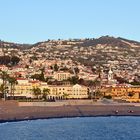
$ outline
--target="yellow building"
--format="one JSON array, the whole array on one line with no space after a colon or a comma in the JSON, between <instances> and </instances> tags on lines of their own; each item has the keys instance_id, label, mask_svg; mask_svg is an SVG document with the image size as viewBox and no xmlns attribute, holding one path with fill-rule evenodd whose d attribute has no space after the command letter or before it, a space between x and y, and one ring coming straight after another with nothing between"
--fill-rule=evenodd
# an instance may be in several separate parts
<instances>
[{"instance_id":1,"label":"yellow building","mask_svg":"<svg viewBox=\"0 0 140 140\"><path fill-rule=\"evenodd\" d=\"M28 97L26 98L32 97L32 85L31 84L27 84L21 85L17 84L19 85L15 85L14 96L18 97L19 96L24 97Z\"/></svg>"},{"instance_id":2,"label":"yellow building","mask_svg":"<svg viewBox=\"0 0 140 140\"><path fill-rule=\"evenodd\" d=\"M105 95L111 95L113 99L119 99L132 101L136 101L140 100L140 87L138 86L115 86L113 87L105 87L101 89L101 92Z\"/></svg>"},{"instance_id":3,"label":"yellow building","mask_svg":"<svg viewBox=\"0 0 140 140\"><path fill-rule=\"evenodd\" d=\"M40 89L43 93L43 89L49 89L49 91L48 98L52 99L53 98L63 99L64 98L73 99L77 99L88 98L88 89L87 87L76 84L77 85L46 85L48 84L43 82L37 81L30 81L23 79L19 79L17 85L15 85L14 96L19 97L35 98L34 94L33 93L33 88L40 88ZM9 92L8 96L12 96L10 94L10 85L9 87Z\"/></svg>"},{"instance_id":4,"label":"yellow building","mask_svg":"<svg viewBox=\"0 0 140 140\"><path fill-rule=\"evenodd\" d=\"M38 81L30 81L23 78L19 78L17 79L18 83L18 84L14 86L14 96L19 97L19 96L22 97L33 98L34 97L32 89L35 88L39 87L40 86L40 82ZM9 88L9 96L11 96L10 93L10 85Z\"/></svg>"},{"instance_id":5,"label":"yellow building","mask_svg":"<svg viewBox=\"0 0 140 140\"><path fill-rule=\"evenodd\" d=\"M88 89L87 87L76 84L76 85L71 86L73 85L66 86L64 85L57 86L59 85L55 86L57 85L48 86L49 90L50 88L50 93L49 97L52 98L52 97L56 97L60 99L64 98L73 99L79 99L88 98Z\"/></svg>"}]
</instances>

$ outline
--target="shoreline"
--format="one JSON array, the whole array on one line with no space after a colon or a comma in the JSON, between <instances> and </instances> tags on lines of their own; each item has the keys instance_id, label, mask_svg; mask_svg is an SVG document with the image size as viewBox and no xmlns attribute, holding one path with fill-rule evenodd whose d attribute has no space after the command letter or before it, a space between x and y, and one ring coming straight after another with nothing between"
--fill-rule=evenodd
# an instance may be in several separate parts
<instances>
[{"instance_id":1,"label":"shoreline","mask_svg":"<svg viewBox=\"0 0 140 140\"><path fill-rule=\"evenodd\" d=\"M109 117L113 116L116 117L131 116L140 117L140 106L128 105L73 105L55 106L48 107L48 106L43 107L33 106L19 106L18 102L14 101L9 101L3 102L5 101L0 101L0 123L12 122L27 121L32 120L47 119L66 118L85 117Z\"/></svg>"},{"instance_id":2,"label":"shoreline","mask_svg":"<svg viewBox=\"0 0 140 140\"><path fill-rule=\"evenodd\" d=\"M68 118L66 119L73 118L89 118L94 117L92 118L97 117L140 117L140 115L97 115L99 116L95 115L97 116L94 115L92 116L66 116L62 117L64 116L58 117L51 117L43 118L45 117L41 118L26 118L28 119L24 118L26 119L22 118L24 119L19 119L5 120L0 120L0 124L4 123L17 122L27 121L40 120L48 120L53 119L51 120L55 119L59 119Z\"/></svg>"}]
</instances>

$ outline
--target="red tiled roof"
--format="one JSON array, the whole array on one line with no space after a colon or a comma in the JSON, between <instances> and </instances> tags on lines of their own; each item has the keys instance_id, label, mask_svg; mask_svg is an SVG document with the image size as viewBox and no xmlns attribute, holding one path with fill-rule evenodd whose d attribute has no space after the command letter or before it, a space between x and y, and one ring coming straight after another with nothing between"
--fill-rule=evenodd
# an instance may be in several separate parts
<instances>
[{"instance_id":1,"label":"red tiled roof","mask_svg":"<svg viewBox=\"0 0 140 140\"><path fill-rule=\"evenodd\" d=\"M28 80L24 78L19 77L21 78L15 78L18 80Z\"/></svg>"}]
</instances>

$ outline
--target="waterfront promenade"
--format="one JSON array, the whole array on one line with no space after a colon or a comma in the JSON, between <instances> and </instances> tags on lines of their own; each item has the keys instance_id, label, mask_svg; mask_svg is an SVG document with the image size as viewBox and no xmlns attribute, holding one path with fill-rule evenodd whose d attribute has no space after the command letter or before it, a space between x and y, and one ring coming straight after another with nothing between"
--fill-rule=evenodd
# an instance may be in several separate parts
<instances>
[{"instance_id":1,"label":"waterfront promenade","mask_svg":"<svg viewBox=\"0 0 140 140\"><path fill-rule=\"evenodd\" d=\"M87 104L67 105L53 106L54 105L48 106L41 106L37 105L33 106L28 106L22 103L23 104L20 104L16 101L0 101L0 120L1 122L10 121L29 120L34 119L42 119L53 118L70 117L74 117L101 116L140 116L140 105L136 106L132 104L104 104L96 103L90 104L90 103L86 105ZM54 102L50 103L53 104L53 103Z\"/></svg>"}]
</instances>

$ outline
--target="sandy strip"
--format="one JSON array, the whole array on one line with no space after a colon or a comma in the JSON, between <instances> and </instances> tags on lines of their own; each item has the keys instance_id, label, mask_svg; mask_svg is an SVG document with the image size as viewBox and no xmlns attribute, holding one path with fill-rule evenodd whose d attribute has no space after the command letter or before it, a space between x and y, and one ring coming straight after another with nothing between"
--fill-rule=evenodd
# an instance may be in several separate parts
<instances>
[{"instance_id":1,"label":"sandy strip","mask_svg":"<svg viewBox=\"0 0 140 140\"><path fill-rule=\"evenodd\" d=\"M0 104L0 122L13 121L27 120L38 119L56 118L69 117L82 117L101 116L140 116L140 108L139 106L129 105L72 105L74 106L69 105L53 107L31 107L33 106L26 107L28 106L24 107L18 106L18 103L14 101L5 101L7 102L1 101Z\"/></svg>"}]
</instances>

